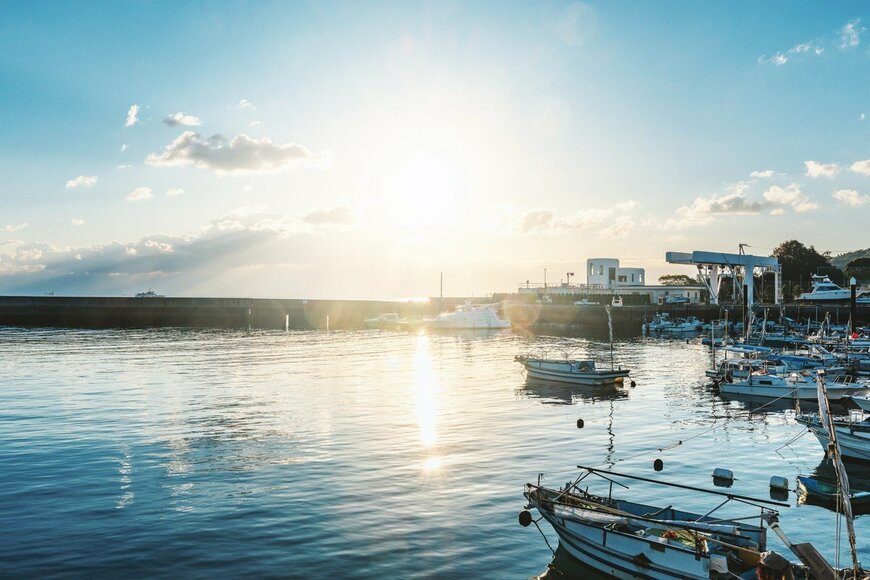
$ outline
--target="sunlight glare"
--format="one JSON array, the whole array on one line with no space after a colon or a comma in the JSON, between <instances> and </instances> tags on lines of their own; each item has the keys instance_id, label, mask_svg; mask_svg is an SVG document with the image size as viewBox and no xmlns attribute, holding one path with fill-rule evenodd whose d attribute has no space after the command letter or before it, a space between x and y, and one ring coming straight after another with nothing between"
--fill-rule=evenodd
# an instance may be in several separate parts
<instances>
[{"instance_id":1,"label":"sunlight glare","mask_svg":"<svg viewBox=\"0 0 870 580\"><path fill-rule=\"evenodd\" d=\"M435 394L439 385L432 368L432 362L429 350L429 336L419 334L416 338L417 346L414 363L416 375L414 387L416 414L420 432L420 440L427 449L433 447L437 441L437 426L438 412Z\"/></svg>"}]
</instances>

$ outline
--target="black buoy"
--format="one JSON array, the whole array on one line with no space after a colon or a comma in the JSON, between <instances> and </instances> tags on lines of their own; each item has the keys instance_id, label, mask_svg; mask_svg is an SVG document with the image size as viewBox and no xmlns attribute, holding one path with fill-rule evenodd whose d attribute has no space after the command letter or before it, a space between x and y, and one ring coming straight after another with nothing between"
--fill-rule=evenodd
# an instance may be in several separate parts
<instances>
[{"instance_id":1,"label":"black buoy","mask_svg":"<svg viewBox=\"0 0 870 580\"><path fill-rule=\"evenodd\" d=\"M654 460L653 466L655 471L659 472L663 470L663 461L658 458Z\"/></svg>"},{"instance_id":2,"label":"black buoy","mask_svg":"<svg viewBox=\"0 0 870 580\"><path fill-rule=\"evenodd\" d=\"M584 426L584 420L581 418L577 420L577 427L578 429L582 429Z\"/></svg>"},{"instance_id":3,"label":"black buoy","mask_svg":"<svg viewBox=\"0 0 870 580\"><path fill-rule=\"evenodd\" d=\"M527 527L531 524L533 520L532 515L529 510L523 510L519 513L518 518L519 522L522 527Z\"/></svg>"},{"instance_id":4,"label":"black buoy","mask_svg":"<svg viewBox=\"0 0 870 580\"><path fill-rule=\"evenodd\" d=\"M630 387L634 388L635 386L636 388L636 383L633 379L631 382L630 380Z\"/></svg>"}]
</instances>

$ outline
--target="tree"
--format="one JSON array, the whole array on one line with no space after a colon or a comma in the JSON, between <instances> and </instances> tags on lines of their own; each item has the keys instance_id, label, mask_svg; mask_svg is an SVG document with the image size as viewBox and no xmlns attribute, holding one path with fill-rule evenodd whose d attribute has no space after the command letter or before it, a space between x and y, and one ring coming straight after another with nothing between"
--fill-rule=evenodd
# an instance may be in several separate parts
<instances>
[{"instance_id":1,"label":"tree","mask_svg":"<svg viewBox=\"0 0 870 580\"><path fill-rule=\"evenodd\" d=\"M846 264L845 269L846 278L855 277L859 284L866 280L870 280L870 257L861 257L853 260Z\"/></svg>"},{"instance_id":2,"label":"tree","mask_svg":"<svg viewBox=\"0 0 870 580\"><path fill-rule=\"evenodd\" d=\"M796 240L790 240L782 243L775 248L772 255L778 258L781 268L783 288L792 288L797 285L802 289L809 289L811 276L818 273L820 269L831 269L830 257L825 254L821 254L812 246L808 247Z\"/></svg>"},{"instance_id":3,"label":"tree","mask_svg":"<svg viewBox=\"0 0 870 580\"><path fill-rule=\"evenodd\" d=\"M670 286L698 286L699 282L694 278L684 274L667 274L659 277L658 280L661 285Z\"/></svg>"}]
</instances>

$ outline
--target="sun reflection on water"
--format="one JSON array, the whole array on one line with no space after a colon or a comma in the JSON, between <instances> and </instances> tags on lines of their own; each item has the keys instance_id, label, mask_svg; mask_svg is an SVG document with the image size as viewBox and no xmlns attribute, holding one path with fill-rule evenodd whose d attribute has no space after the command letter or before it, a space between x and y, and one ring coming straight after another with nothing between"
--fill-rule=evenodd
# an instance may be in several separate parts
<instances>
[{"instance_id":1,"label":"sun reflection on water","mask_svg":"<svg viewBox=\"0 0 870 580\"><path fill-rule=\"evenodd\" d=\"M436 446L438 437L437 429L438 415L437 395L440 385L432 366L432 360L429 348L429 337L424 334L416 336L416 349L414 357L415 379L413 387L414 391L416 415L419 428L419 434L422 445L429 451L428 457L423 464L423 471L432 471L441 467L441 457L432 454Z\"/></svg>"}]
</instances>

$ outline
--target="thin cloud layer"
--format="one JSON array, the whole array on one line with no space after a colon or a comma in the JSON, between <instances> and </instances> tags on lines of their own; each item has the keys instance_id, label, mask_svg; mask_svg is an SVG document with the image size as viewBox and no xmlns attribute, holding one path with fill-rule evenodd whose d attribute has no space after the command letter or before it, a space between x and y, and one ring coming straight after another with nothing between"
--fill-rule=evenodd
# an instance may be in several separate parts
<instances>
[{"instance_id":1,"label":"thin cloud layer","mask_svg":"<svg viewBox=\"0 0 870 580\"><path fill-rule=\"evenodd\" d=\"M9 224L5 225L4 230L7 232L15 232L20 231L28 227L29 223L21 223L19 224Z\"/></svg>"},{"instance_id":2,"label":"thin cloud layer","mask_svg":"<svg viewBox=\"0 0 870 580\"><path fill-rule=\"evenodd\" d=\"M597 229L600 238L624 237L629 234L636 223L628 214L638 208L640 204L632 199L607 208L599 209L587 209L568 215L549 209L538 209L526 211L517 217L514 229L523 234L560 234Z\"/></svg>"},{"instance_id":3,"label":"thin cloud layer","mask_svg":"<svg viewBox=\"0 0 870 580\"><path fill-rule=\"evenodd\" d=\"M163 123L171 127L180 126L201 126L201 119L195 116L183 113L184 112L175 112L163 119Z\"/></svg>"},{"instance_id":4,"label":"thin cloud layer","mask_svg":"<svg viewBox=\"0 0 870 580\"><path fill-rule=\"evenodd\" d=\"M349 226L355 224L357 220L356 216L350 208L344 207L337 207L328 209L319 209L305 215L301 220L305 223L313 225Z\"/></svg>"},{"instance_id":5,"label":"thin cloud layer","mask_svg":"<svg viewBox=\"0 0 870 580\"><path fill-rule=\"evenodd\" d=\"M810 160L805 162L806 172L807 177L832 177L838 174L840 170L840 166L836 163L824 164Z\"/></svg>"},{"instance_id":6,"label":"thin cloud layer","mask_svg":"<svg viewBox=\"0 0 870 580\"><path fill-rule=\"evenodd\" d=\"M757 171L752 171L750 174L751 177L756 178L767 179L772 178L775 174L774 170L767 169L769 170Z\"/></svg>"},{"instance_id":7,"label":"thin cloud layer","mask_svg":"<svg viewBox=\"0 0 870 580\"><path fill-rule=\"evenodd\" d=\"M840 49L856 48L860 43L860 34L865 31L865 27L859 27L860 19L856 19L844 25L840 32L840 38L841 40Z\"/></svg>"},{"instance_id":8,"label":"thin cloud layer","mask_svg":"<svg viewBox=\"0 0 870 580\"><path fill-rule=\"evenodd\" d=\"M159 167L188 166L213 170L220 173L236 173L277 170L288 166L312 156L311 152L300 144L276 144L267 138L255 139L241 133L229 140L218 134L206 139L193 131L186 131L168 145L161 154L151 153L145 160L146 164Z\"/></svg>"},{"instance_id":9,"label":"thin cloud layer","mask_svg":"<svg viewBox=\"0 0 870 580\"><path fill-rule=\"evenodd\" d=\"M751 185L743 181L731 187L729 193L722 195L698 196L690 205L681 207L676 210L677 220L666 220L665 224L669 228L708 224L717 216L732 215L757 215L767 212L774 216L784 215L786 209L791 209L799 214L819 208L818 204L810 200L795 183L786 187L772 186L762 193L762 199L752 199L746 193Z\"/></svg>"},{"instance_id":10,"label":"thin cloud layer","mask_svg":"<svg viewBox=\"0 0 870 580\"><path fill-rule=\"evenodd\" d=\"M76 177L67 181L65 185L66 189L72 189L80 187L89 187L95 185L98 179L97 176L90 176L80 175Z\"/></svg>"},{"instance_id":11,"label":"thin cloud layer","mask_svg":"<svg viewBox=\"0 0 870 580\"><path fill-rule=\"evenodd\" d=\"M847 205L854 207L859 207L870 204L870 195L862 195L857 192L858 191L843 189L835 191L831 194L833 198Z\"/></svg>"},{"instance_id":12,"label":"thin cloud layer","mask_svg":"<svg viewBox=\"0 0 870 580\"><path fill-rule=\"evenodd\" d=\"M138 187L131 192L126 196L126 200L131 202L147 200L153 197L153 193L151 189L147 187Z\"/></svg>"}]
</instances>

